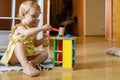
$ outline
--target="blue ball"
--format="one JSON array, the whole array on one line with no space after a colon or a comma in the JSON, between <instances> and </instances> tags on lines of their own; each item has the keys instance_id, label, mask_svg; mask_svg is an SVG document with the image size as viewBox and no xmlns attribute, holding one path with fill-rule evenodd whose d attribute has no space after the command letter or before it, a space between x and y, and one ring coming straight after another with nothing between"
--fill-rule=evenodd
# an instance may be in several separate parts
<instances>
[{"instance_id":1,"label":"blue ball","mask_svg":"<svg viewBox=\"0 0 120 80\"><path fill-rule=\"evenodd\" d=\"M68 38L72 37L71 34L66 34L66 38Z\"/></svg>"}]
</instances>

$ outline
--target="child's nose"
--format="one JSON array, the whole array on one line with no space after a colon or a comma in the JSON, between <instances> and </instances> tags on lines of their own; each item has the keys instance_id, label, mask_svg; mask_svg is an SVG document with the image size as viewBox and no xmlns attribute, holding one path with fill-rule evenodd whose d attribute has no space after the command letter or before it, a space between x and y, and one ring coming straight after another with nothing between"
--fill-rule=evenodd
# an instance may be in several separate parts
<instances>
[{"instance_id":1,"label":"child's nose","mask_svg":"<svg viewBox=\"0 0 120 80\"><path fill-rule=\"evenodd\" d=\"M36 20L36 22L40 20L38 19L34 19L35 22Z\"/></svg>"}]
</instances>

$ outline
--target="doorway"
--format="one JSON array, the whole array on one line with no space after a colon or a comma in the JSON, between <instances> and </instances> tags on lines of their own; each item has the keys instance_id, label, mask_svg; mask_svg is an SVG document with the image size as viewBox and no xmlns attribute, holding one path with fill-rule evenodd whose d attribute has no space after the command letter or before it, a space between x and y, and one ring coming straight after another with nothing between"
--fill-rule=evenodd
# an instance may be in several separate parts
<instances>
[{"instance_id":1,"label":"doorway","mask_svg":"<svg viewBox=\"0 0 120 80\"><path fill-rule=\"evenodd\" d=\"M85 0L85 36L105 36L105 0Z\"/></svg>"},{"instance_id":2,"label":"doorway","mask_svg":"<svg viewBox=\"0 0 120 80\"><path fill-rule=\"evenodd\" d=\"M51 0L50 5L51 5L50 8L51 6L50 13L50 23L52 26L53 27L59 29L60 26L64 26L62 25L61 24L61 23L67 20L72 20L73 7L72 0ZM67 26L65 32L68 33L72 34L72 25L68 25L71 27L67 28ZM52 31L51 30L50 35L55 36L59 33L58 32Z\"/></svg>"}]
</instances>

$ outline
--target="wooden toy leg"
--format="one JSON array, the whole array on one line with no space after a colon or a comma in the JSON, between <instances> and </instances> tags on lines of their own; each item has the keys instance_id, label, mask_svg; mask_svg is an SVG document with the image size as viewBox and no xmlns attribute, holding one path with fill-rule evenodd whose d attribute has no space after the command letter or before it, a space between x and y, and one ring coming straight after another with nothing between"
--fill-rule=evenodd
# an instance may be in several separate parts
<instances>
[{"instance_id":1,"label":"wooden toy leg","mask_svg":"<svg viewBox=\"0 0 120 80\"><path fill-rule=\"evenodd\" d=\"M57 51L56 53L57 47L57 40L53 40L53 47L54 51L53 56L53 65L54 67L58 64L56 64L57 58Z\"/></svg>"}]
</instances>

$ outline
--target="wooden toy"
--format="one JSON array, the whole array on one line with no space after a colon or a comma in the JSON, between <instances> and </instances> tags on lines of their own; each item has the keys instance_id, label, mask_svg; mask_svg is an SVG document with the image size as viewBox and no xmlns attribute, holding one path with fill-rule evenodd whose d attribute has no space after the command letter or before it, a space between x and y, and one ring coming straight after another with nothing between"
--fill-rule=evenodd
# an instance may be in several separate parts
<instances>
[{"instance_id":1,"label":"wooden toy","mask_svg":"<svg viewBox=\"0 0 120 80\"><path fill-rule=\"evenodd\" d=\"M59 29L53 28L51 29L58 32L59 32L57 36L59 38L63 37L64 35L64 27L60 27ZM57 48L59 51L63 50L62 49L62 40L60 40L59 39ZM59 62L62 61L62 54L63 53L59 52L59 54L57 54L57 59Z\"/></svg>"},{"instance_id":2,"label":"wooden toy","mask_svg":"<svg viewBox=\"0 0 120 80\"><path fill-rule=\"evenodd\" d=\"M54 56L53 61L53 65L54 67L58 65L56 64L62 63L62 67L65 68L70 68L71 69L75 67L75 56L76 50L75 52L76 44L76 38L71 36L70 34L66 34L65 38L64 36L64 32L65 28L62 26L58 29L52 28L52 30L59 32L57 36L57 37L54 38L53 43L53 47L54 51L53 56L54 54L53 58Z\"/></svg>"},{"instance_id":3,"label":"wooden toy","mask_svg":"<svg viewBox=\"0 0 120 80\"><path fill-rule=\"evenodd\" d=\"M60 35L60 37L64 36L64 32L65 28L61 26L59 29L55 28L51 28L52 30L58 32L58 38Z\"/></svg>"},{"instance_id":4,"label":"wooden toy","mask_svg":"<svg viewBox=\"0 0 120 80\"><path fill-rule=\"evenodd\" d=\"M76 38L75 37L67 38L63 37L59 38L55 37L53 40L53 47L54 51L53 56L54 56L53 61L53 65L54 67L57 66L57 63L62 63L62 67L65 68L74 68L75 66L75 56L76 50L75 52L76 48ZM62 54L60 57L60 58L57 58L57 54ZM62 60L61 61L61 56L62 56ZM56 47L60 46L59 47L59 48Z\"/></svg>"},{"instance_id":5,"label":"wooden toy","mask_svg":"<svg viewBox=\"0 0 120 80\"><path fill-rule=\"evenodd\" d=\"M59 40L58 43L58 50L61 51L62 51L62 40ZM62 52L59 52L59 54L57 56L58 61L62 61Z\"/></svg>"}]
</instances>

